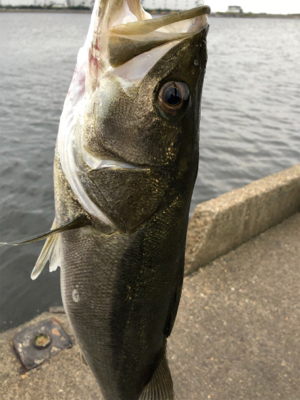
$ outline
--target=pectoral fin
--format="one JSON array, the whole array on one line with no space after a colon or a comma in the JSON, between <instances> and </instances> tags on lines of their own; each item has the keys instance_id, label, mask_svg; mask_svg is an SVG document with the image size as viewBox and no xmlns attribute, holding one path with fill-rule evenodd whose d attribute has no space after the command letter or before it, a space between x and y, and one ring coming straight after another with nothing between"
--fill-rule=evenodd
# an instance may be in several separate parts
<instances>
[{"instance_id":1,"label":"pectoral fin","mask_svg":"<svg viewBox=\"0 0 300 400\"><path fill-rule=\"evenodd\" d=\"M0 243L0 247L7 246L15 246L19 245L32 243L35 242L49 238L54 235L68 230L80 228L89 224L89 222L85 214L81 214L72 220L70 220L60 226L45 233L39 234L25 239L20 241L17 241L9 243Z\"/></svg>"},{"instance_id":2,"label":"pectoral fin","mask_svg":"<svg viewBox=\"0 0 300 400\"><path fill-rule=\"evenodd\" d=\"M58 233L48 237L44 245L37 261L33 270L31 274L31 279L34 280L38 277L44 268L47 262L49 261L49 268L50 272L55 271L60 265L60 237ZM52 225L51 230L57 229L56 222L55 219Z\"/></svg>"},{"instance_id":3,"label":"pectoral fin","mask_svg":"<svg viewBox=\"0 0 300 400\"><path fill-rule=\"evenodd\" d=\"M31 279L34 280L38 277L44 268L47 262L50 260L57 242L59 237L58 233L48 238L45 243L37 261L33 270L31 274Z\"/></svg>"}]
</instances>

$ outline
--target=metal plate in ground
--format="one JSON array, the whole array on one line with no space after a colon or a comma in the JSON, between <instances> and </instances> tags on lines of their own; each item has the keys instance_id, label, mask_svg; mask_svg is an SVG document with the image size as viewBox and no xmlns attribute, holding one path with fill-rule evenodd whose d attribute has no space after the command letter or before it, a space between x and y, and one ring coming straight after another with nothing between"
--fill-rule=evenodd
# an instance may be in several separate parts
<instances>
[{"instance_id":1,"label":"metal plate in ground","mask_svg":"<svg viewBox=\"0 0 300 400\"><path fill-rule=\"evenodd\" d=\"M42 321L36 325L23 330L16 335L13 340L13 345L22 363L28 371L38 366L48 359L52 357L62 350L67 349L72 347L72 344L68 336L55 318Z\"/></svg>"}]
</instances>

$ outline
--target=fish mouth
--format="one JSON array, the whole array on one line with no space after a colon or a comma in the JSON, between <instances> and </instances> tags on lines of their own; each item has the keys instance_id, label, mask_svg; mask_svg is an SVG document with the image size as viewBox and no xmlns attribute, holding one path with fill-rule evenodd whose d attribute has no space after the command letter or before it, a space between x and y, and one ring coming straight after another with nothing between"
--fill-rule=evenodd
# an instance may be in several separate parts
<instances>
[{"instance_id":1,"label":"fish mouth","mask_svg":"<svg viewBox=\"0 0 300 400\"><path fill-rule=\"evenodd\" d=\"M199 31L207 25L207 16L210 12L209 6L202 6L193 9L153 19L149 19L125 23L112 26L109 32L109 41L108 45L109 51L109 62L111 66L115 68L125 63L135 57L143 53L150 51L155 48L171 42L182 40Z\"/></svg>"},{"instance_id":2,"label":"fish mouth","mask_svg":"<svg viewBox=\"0 0 300 400\"><path fill-rule=\"evenodd\" d=\"M211 9L207 6L202 6L192 9L152 19L151 15L144 11L139 0L100 0L95 6L92 18L96 28L88 35L90 39L90 45L88 70L86 78L86 88L91 95L100 84L100 78L106 73L131 81L140 81L149 71L170 49L181 41L193 35L208 26L207 16Z\"/></svg>"}]
</instances>

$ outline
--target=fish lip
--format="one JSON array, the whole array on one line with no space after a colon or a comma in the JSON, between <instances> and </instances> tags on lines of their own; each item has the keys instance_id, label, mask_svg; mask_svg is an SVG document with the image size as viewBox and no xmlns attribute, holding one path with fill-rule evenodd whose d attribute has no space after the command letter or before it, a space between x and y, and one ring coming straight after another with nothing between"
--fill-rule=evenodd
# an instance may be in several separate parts
<instances>
[{"instance_id":1,"label":"fish lip","mask_svg":"<svg viewBox=\"0 0 300 400\"><path fill-rule=\"evenodd\" d=\"M209 15L211 11L210 7L206 5L203 5L192 9L187 10L153 19L141 20L113 26L109 30L110 34L124 35L128 35L147 34L177 22L181 22L187 20L195 18L200 16ZM179 18L176 20L176 16Z\"/></svg>"},{"instance_id":2,"label":"fish lip","mask_svg":"<svg viewBox=\"0 0 300 400\"><path fill-rule=\"evenodd\" d=\"M201 6L193 9L175 13L153 19L144 19L126 23L122 23L111 26L108 32L107 53L108 61L112 75L122 78L124 78L130 81L136 80L136 74L130 71L129 63L136 61L140 64L141 58L136 58L145 54L150 57L144 61L143 57L141 63L145 63L145 73L147 73L152 65L152 57L150 52L155 49L167 49L188 38L202 31L208 23L207 16L210 12L209 6Z\"/></svg>"}]
</instances>

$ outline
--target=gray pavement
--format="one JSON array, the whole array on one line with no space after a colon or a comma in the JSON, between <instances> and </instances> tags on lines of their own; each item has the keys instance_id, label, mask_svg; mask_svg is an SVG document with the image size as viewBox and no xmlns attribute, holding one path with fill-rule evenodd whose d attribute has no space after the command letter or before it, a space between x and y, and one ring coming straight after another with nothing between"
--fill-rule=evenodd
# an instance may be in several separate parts
<instances>
[{"instance_id":1,"label":"gray pavement","mask_svg":"<svg viewBox=\"0 0 300 400\"><path fill-rule=\"evenodd\" d=\"M169 341L168 356L173 377L177 400L204 399L218 400L253 399L276 400L274 399L300 400L300 270L299 266L300 254L300 214L298 213L285 221L216 260L192 275L186 278L179 312L171 339ZM24 326L0 334L0 399L5 400L17 399L54 400L98 400L102 399L95 381L87 366L81 363L78 346L75 344L72 349L63 351L37 368L27 373L21 370L19 362L13 352L10 343L14 335ZM64 314L44 313L26 325L32 325L39 321L53 316L61 322L67 332L72 335Z\"/></svg>"}]
</instances>

